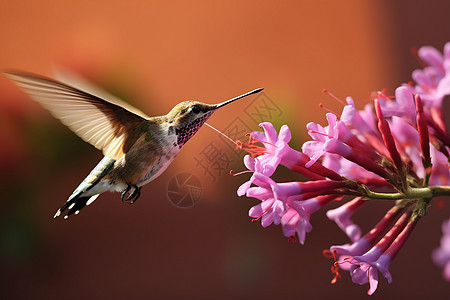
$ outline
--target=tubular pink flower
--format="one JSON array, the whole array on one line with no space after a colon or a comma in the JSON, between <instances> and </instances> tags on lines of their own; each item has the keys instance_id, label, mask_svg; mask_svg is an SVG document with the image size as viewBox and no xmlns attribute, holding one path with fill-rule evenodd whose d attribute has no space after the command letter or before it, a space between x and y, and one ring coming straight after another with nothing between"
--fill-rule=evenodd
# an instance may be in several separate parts
<instances>
[{"instance_id":1,"label":"tubular pink flower","mask_svg":"<svg viewBox=\"0 0 450 300\"><path fill-rule=\"evenodd\" d=\"M314 172L304 166L304 165L292 163L285 164L283 164L291 170L301 174L305 176L311 180L324 180L326 177L317 173Z\"/></svg>"},{"instance_id":2,"label":"tubular pink flower","mask_svg":"<svg viewBox=\"0 0 450 300\"><path fill-rule=\"evenodd\" d=\"M343 181L322 180L302 182L295 182L277 183L267 176L260 173L255 173L253 183L264 189L269 190L270 188L273 197L284 202L285 202L288 197L295 196L301 196L302 194L313 193L318 193L322 195L330 193L336 190L336 189L345 188L347 183ZM247 191L247 196L252 196L254 192L254 188L249 188Z\"/></svg>"},{"instance_id":3,"label":"tubular pink flower","mask_svg":"<svg viewBox=\"0 0 450 300\"><path fill-rule=\"evenodd\" d=\"M444 60L443 56L436 48L428 46L424 46L419 49L418 50L418 56L426 63L435 70L435 75L438 76L443 77L445 74L445 70L443 66Z\"/></svg>"},{"instance_id":4,"label":"tubular pink flower","mask_svg":"<svg viewBox=\"0 0 450 300\"><path fill-rule=\"evenodd\" d=\"M352 99L348 96L346 101L350 104L345 107L343 112L341 116L341 120L349 127L354 129L357 132L358 136L365 140L366 144L365 149L373 149L381 155L383 156L387 156L387 150L381 139L381 136L379 136L378 128L376 126L376 116L373 110L373 105L367 104L362 111L357 111ZM347 107L351 107L353 111L356 111L353 118L351 113L345 113L346 109L351 109Z\"/></svg>"},{"instance_id":5,"label":"tubular pink flower","mask_svg":"<svg viewBox=\"0 0 450 300\"><path fill-rule=\"evenodd\" d=\"M416 91L423 99L427 104L428 107L436 107L440 108L442 105L442 101L444 97L450 93L450 78L447 74L444 78L437 80L438 84L435 85L434 74L430 74L429 70L417 70L412 73L413 77L418 84L416 87Z\"/></svg>"},{"instance_id":6,"label":"tubular pink flower","mask_svg":"<svg viewBox=\"0 0 450 300\"><path fill-rule=\"evenodd\" d=\"M350 130L344 122L337 120L336 114L328 113L326 115L329 125L324 127L316 123L311 122L306 125L310 136L315 140L306 142L302 145L302 151L309 156L311 160L304 165L308 168L311 166L326 153L325 144L330 140L336 139L356 149L363 150L368 157L373 160L381 160L381 157L374 151L358 139ZM342 116L349 118L346 115L345 107Z\"/></svg>"},{"instance_id":7,"label":"tubular pink flower","mask_svg":"<svg viewBox=\"0 0 450 300\"><path fill-rule=\"evenodd\" d=\"M312 180L321 180L327 178L338 181L343 180L342 176L335 172L325 167L321 164L316 162L309 166L310 167L305 167L305 164L310 161L309 157L303 153L294 150L290 152L289 156L287 155L282 158L281 164L296 172L300 173L306 176Z\"/></svg>"},{"instance_id":8,"label":"tubular pink flower","mask_svg":"<svg viewBox=\"0 0 450 300\"><path fill-rule=\"evenodd\" d=\"M377 269L373 268L370 264L362 262L357 262L354 260L351 261L352 266L350 270L351 277L353 282L362 285L369 283L370 287L367 292L370 296L376 291L378 284L378 276Z\"/></svg>"},{"instance_id":9,"label":"tubular pink flower","mask_svg":"<svg viewBox=\"0 0 450 300\"><path fill-rule=\"evenodd\" d=\"M378 278L377 271L380 271L387 279L389 283L393 280L388 270L392 259L404 243L412 228L406 225L409 217L409 213L405 213L378 243L363 255L350 257L347 261L351 264L350 273L352 277L352 281L361 285L368 283L371 284L367 294L372 295L375 291L378 285Z\"/></svg>"},{"instance_id":10,"label":"tubular pink flower","mask_svg":"<svg viewBox=\"0 0 450 300\"><path fill-rule=\"evenodd\" d=\"M297 234L300 243L304 245L306 233L312 231L312 226L310 223L310 217L313 213L336 199L336 196L332 195L327 195L302 201L292 200L297 198L293 196L288 203L288 210L281 220L281 223L283 227L283 233L286 237L290 237Z\"/></svg>"},{"instance_id":11,"label":"tubular pink flower","mask_svg":"<svg viewBox=\"0 0 450 300\"><path fill-rule=\"evenodd\" d=\"M254 221L261 219L261 224L264 228L274 223L278 225L285 211L285 204L280 199L276 199L273 193L273 186L278 184L272 180L268 177L261 174L255 174L254 182L259 186L257 187L252 187L248 189L246 193L247 197L253 197L258 199L262 201L261 203L251 208L249 212L249 217L255 218Z\"/></svg>"},{"instance_id":12,"label":"tubular pink flower","mask_svg":"<svg viewBox=\"0 0 450 300\"><path fill-rule=\"evenodd\" d=\"M362 255L372 247L375 243L375 242L393 221L401 211L400 207L395 206L390 209L380 221L366 234L361 238L355 242L351 244L347 244L339 246L334 246L330 247L330 252L336 252L337 255L352 256L358 256Z\"/></svg>"},{"instance_id":13,"label":"tubular pink flower","mask_svg":"<svg viewBox=\"0 0 450 300\"><path fill-rule=\"evenodd\" d=\"M253 197L261 200L263 202L251 208L249 212L249 215L257 220L261 218L261 223L263 227L267 227L273 223L279 225L283 216L287 213L289 209L286 205L287 198L298 193L300 191L300 187L296 182L288 183L277 183L268 177L261 174L255 173L254 183L259 186L249 188L246 193L247 197Z\"/></svg>"},{"instance_id":14,"label":"tubular pink flower","mask_svg":"<svg viewBox=\"0 0 450 300\"><path fill-rule=\"evenodd\" d=\"M306 237L306 233L312 231L312 226L309 220L310 216L305 212L301 204L297 202L292 202L287 211L283 216L281 220L282 228L284 236L289 237L295 237L295 234L297 234L300 243L303 245ZM308 201L315 199L305 200Z\"/></svg>"},{"instance_id":15,"label":"tubular pink flower","mask_svg":"<svg viewBox=\"0 0 450 300\"><path fill-rule=\"evenodd\" d=\"M250 133L249 143L244 143L240 141L236 141L237 149L244 150L252 154L252 156L257 156L262 169L261 173L272 175L280 163L282 159L291 160L298 160L303 154L289 147L288 143L291 138L291 133L287 125L283 125L280 130L280 134L278 135L273 125L268 122L264 122L258 125L263 128L265 132L254 132ZM255 144L260 142L265 146L262 147Z\"/></svg>"},{"instance_id":16,"label":"tubular pink flower","mask_svg":"<svg viewBox=\"0 0 450 300\"><path fill-rule=\"evenodd\" d=\"M293 149L288 145L291 135L288 127L285 124L280 130L280 134L277 138L276 132L272 124L266 122L259 125L264 128L265 132L251 132L251 143L258 142L262 142L265 148L264 153L256 158L253 158L248 155L244 157L244 163L248 169L256 173L260 173L270 177L280 163L294 171L298 172L313 180L321 180L327 178L334 180L343 180L342 176L318 163L314 163L308 168L303 167L311 159L306 155ZM241 185L238 191L238 195L242 196L251 185L254 179L253 175L249 181ZM251 149L245 149L251 152Z\"/></svg>"},{"instance_id":17,"label":"tubular pink flower","mask_svg":"<svg viewBox=\"0 0 450 300\"><path fill-rule=\"evenodd\" d=\"M361 235L361 231L360 227L353 222L351 218L355 211L367 202L360 197L356 197L356 198L333 210L328 210L326 214L329 219L335 221L341 230L345 232L352 242L359 240Z\"/></svg>"},{"instance_id":18,"label":"tubular pink flower","mask_svg":"<svg viewBox=\"0 0 450 300\"><path fill-rule=\"evenodd\" d=\"M250 170L269 176L271 176L279 164L282 164L303 174L314 180L328 178L335 180L342 180L343 178L338 174L326 168L319 164L312 164L309 170L305 170L304 165L311 160L308 156L291 148L288 144L291 138L291 134L288 126L284 125L281 128L278 137L275 129L272 124L268 122L264 122L259 125L263 128L265 132L252 132L251 137L256 141L263 143L265 148L264 154L257 157L259 164L263 167L258 169L259 170L249 168L249 166L253 167L253 163L245 161L251 159L250 157L244 158L246 165ZM245 187L250 185L247 182L247 185L242 187L241 192L245 191Z\"/></svg>"},{"instance_id":19,"label":"tubular pink flower","mask_svg":"<svg viewBox=\"0 0 450 300\"><path fill-rule=\"evenodd\" d=\"M346 182L342 181L324 180L316 180L318 181L296 182L291 183L289 184L294 184L298 186L298 190L294 190L297 195L307 193L314 192L320 192L323 194L327 194L335 190L340 188L344 188L346 186ZM294 195L296 194L289 194L289 196Z\"/></svg>"},{"instance_id":20,"label":"tubular pink flower","mask_svg":"<svg viewBox=\"0 0 450 300\"><path fill-rule=\"evenodd\" d=\"M337 123L337 116L331 113L327 113L326 115L329 125L325 127L313 122L308 123L307 127L309 135L313 138L313 141L309 141L303 144L302 148L302 152L309 156L311 160L304 166L309 167L325 154L324 145L328 140L332 139L336 139L338 136L338 132L336 127Z\"/></svg>"},{"instance_id":21,"label":"tubular pink flower","mask_svg":"<svg viewBox=\"0 0 450 300\"><path fill-rule=\"evenodd\" d=\"M420 141L418 132L416 128L404 119L396 117L392 117L390 125L392 133L396 138L397 143L402 145L403 154L402 158L405 162L418 176L423 177L425 173L425 169L423 168L422 159L420 155Z\"/></svg>"},{"instance_id":22,"label":"tubular pink flower","mask_svg":"<svg viewBox=\"0 0 450 300\"><path fill-rule=\"evenodd\" d=\"M265 148L265 154L259 156L258 158L260 162L264 169L269 169L268 173L273 173L284 156L289 154L291 149L288 144L292 136L288 126L284 124L280 129L279 136L274 127L270 122L264 122L258 125L263 128L265 132L253 132L250 134L252 138L259 142L263 143Z\"/></svg>"},{"instance_id":23,"label":"tubular pink flower","mask_svg":"<svg viewBox=\"0 0 450 300\"><path fill-rule=\"evenodd\" d=\"M312 213L335 199L337 196L325 196L302 201L298 201L301 197L301 193L308 193L317 189L328 189L334 186L341 186L344 182L334 182L330 184L328 182L319 182L314 185L295 182L283 183L277 183L268 177L261 174L255 174L255 178L254 182L259 187L252 187L247 190L247 196L256 198L261 200L261 203L251 208L248 215L254 219L254 221L261 219L261 226L266 227L272 224L278 225L281 223L284 235L290 237L297 233L300 243L304 243L306 232L310 232L312 229L309 219Z\"/></svg>"},{"instance_id":24,"label":"tubular pink flower","mask_svg":"<svg viewBox=\"0 0 450 300\"><path fill-rule=\"evenodd\" d=\"M303 159L297 163L287 162L283 162L283 165L294 171L302 174L306 176L312 180L319 180L327 178L338 181L345 179L340 175L334 171L317 162L313 163L310 167L306 167ZM309 162L309 157L308 160Z\"/></svg>"},{"instance_id":25,"label":"tubular pink flower","mask_svg":"<svg viewBox=\"0 0 450 300\"><path fill-rule=\"evenodd\" d=\"M254 176L259 173L263 174L267 176L271 176L272 175L274 170L270 168L264 168L258 159L259 158L253 158L248 155L247 154L244 158L244 163L246 167L250 170L254 172L250 179L239 187L237 191L238 196L241 196L245 194L250 187L253 182L255 178Z\"/></svg>"},{"instance_id":26,"label":"tubular pink flower","mask_svg":"<svg viewBox=\"0 0 450 300\"><path fill-rule=\"evenodd\" d=\"M393 243L395 238L399 236L399 234L403 229L407 223L410 215L408 212L405 212L397 221L391 229L384 236L377 244L364 254L360 256L355 256L354 258L360 261L369 262L377 260L383 252L387 250L389 246Z\"/></svg>"},{"instance_id":27,"label":"tubular pink flower","mask_svg":"<svg viewBox=\"0 0 450 300\"><path fill-rule=\"evenodd\" d=\"M375 149L371 147L368 147L368 145L357 138L357 136L353 134L350 130L345 124L344 122L339 121L336 126L339 132L339 136L338 140L359 151L362 151L367 154L365 155L372 160L377 162L381 160L381 156L377 153Z\"/></svg>"},{"instance_id":28,"label":"tubular pink flower","mask_svg":"<svg viewBox=\"0 0 450 300\"><path fill-rule=\"evenodd\" d=\"M412 74L413 79L417 82L416 91L423 99L427 103L426 105L430 107L441 107L443 97L450 94L450 78L449 73L450 59L447 54L449 42L444 47L444 56L439 51L432 47L426 46L420 48L417 54L428 66L421 70L415 70Z\"/></svg>"},{"instance_id":29,"label":"tubular pink flower","mask_svg":"<svg viewBox=\"0 0 450 300\"><path fill-rule=\"evenodd\" d=\"M248 155L244 156L244 165L250 170L254 172L253 176L246 182L239 187L237 192L239 196L244 195L254 181L254 175L259 173L270 177L275 171L277 167L283 159L289 161L294 161L299 159L305 155L289 147L288 143L291 138L291 134L287 124L281 127L279 136L278 136L274 127L271 123L267 122L259 124L263 128L265 132L252 132L251 137L264 144L265 150L264 154L254 158Z\"/></svg>"},{"instance_id":30,"label":"tubular pink flower","mask_svg":"<svg viewBox=\"0 0 450 300\"><path fill-rule=\"evenodd\" d=\"M352 179L360 183L373 186L388 186L387 181L378 175L367 170L360 166L355 163L343 158L338 155L331 153L326 153L322 162L322 165L347 178Z\"/></svg>"},{"instance_id":31,"label":"tubular pink flower","mask_svg":"<svg viewBox=\"0 0 450 300\"><path fill-rule=\"evenodd\" d=\"M444 52L442 56L439 51L432 47L426 46L419 49L418 56L428 65L422 70L415 70L412 74L413 79L416 81L415 92L417 94L422 98L424 105L424 109L428 118L433 120L433 122L428 121L429 125L436 126L441 130L445 132L445 125L442 113L442 101L446 95L450 95L450 58L448 52L450 48L450 43L447 43L444 47Z\"/></svg>"},{"instance_id":32,"label":"tubular pink flower","mask_svg":"<svg viewBox=\"0 0 450 300\"><path fill-rule=\"evenodd\" d=\"M324 148L327 152L339 155L353 162L369 171L374 173L384 178L388 178L390 177L386 170L374 162L363 154L364 153L359 153L347 145L335 139L330 139L324 144Z\"/></svg>"},{"instance_id":33,"label":"tubular pink flower","mask_svg":"<svg viewBox=\"0 0 450 300\"><path fill-rule=\"evenodd\" d=\"M391 244L387 250L383 252L383 253L372 265L377 268L383 275L387 279L388 283L392 283L392 277L389 271L390 264L395 257L403 246L407 239L418 222L418 218L412 217L400 233Z\"/></svg>"},{"instance_id":34,"label":"tubular pink flower","mask_svg":"<svg viewBox=\"0 0 450 300\"><path fill-rule=\"evenodd\" d=\"M409 86L400 86L395 91L395 101L394 101L383 95L379 95L377 99L381 108L382 113L385 118L393 116L405 118L409 123L414 124L416 117L416 112L413 92L415 91Z\"/></svg>"},{"instance_id":35,"label":"tubular pink flower","mask_svg":"<svg viewBox=\"0 0 450 300\"><path fill-rule=\"evenodd\" d=\"M366 106L366 111L362 112L358 111L356 107L352 98L347 96L346 101L349 104L345 106L341 115L341 121L349 127L358 129L358 133L365 134L370 132L374 133L375 129L369 124L374 124L371 119L373 115L370 111L368 114L367 110L371 110L371 106Z\"/></svg>"}]
</instances>

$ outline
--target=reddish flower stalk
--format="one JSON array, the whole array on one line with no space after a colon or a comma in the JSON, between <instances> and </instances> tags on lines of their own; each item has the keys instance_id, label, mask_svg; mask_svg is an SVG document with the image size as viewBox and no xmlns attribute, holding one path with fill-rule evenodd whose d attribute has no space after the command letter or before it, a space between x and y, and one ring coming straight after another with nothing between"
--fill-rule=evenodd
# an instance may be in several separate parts
<instances>
[{"instance_id":1,"label":"reddish flower stalk","mask_svg":"<svg viewBox=\"0 0 450 300\"><path fill-rule=\"evenodd\" d=\"M396 236L395 240L391 243L389 247L383 254L385 255L389 255L389 256L391 260L395 258L399 251L403 246L409 236L416 225L420 218L418 216L414 216L409 219L409 220L406 226L407 227L403 227L403 223L406 221L402 220L402 224L397 225L404 228L403 229L400 234L397 235L397 230L394 235L392 232L392 236L396 235ZM409 216L405 213L402 217L405 216Z\"/></svg>"},{"instance_id":2,"label":"reddish flower stalk","mask_svg":"<svg viewBox=\"0 0 450 300\"><path fill-rule=\"evenodd\" d=\"M410 212L406 211L402 215L397 221L394 225L380 240L374 247L376 247L379 251L384 252L394 241L401 231L405 226L410 216Z\"/></svg>"},{"instance_id":3,"label":"reddish flower stalk","mask_svg":"<svg viewBox=\"0 0 450 300\"><path fill-rule=\"evenodd\" d=\"M431 165L430 148L429 143L430 143L428 127L426 119L424 114L422 101L419 95L415 95L416 108L417 114L417 125L420 141L421 148L423 159L423 163L427 173L428 178L432 170L430 169Z\"/></svg>"},{"instance_id":4,"label":"reddish flower stalk","mask_svg":"<svg viewBox=\"0 0 450 300\"><path fill-rule=\"evenodd\" d=\"M383 138L385 145L389 152L394 164L399 172L403 172L404 166L403 162L397 149L394 140L394 138L387 122L384 118L378 99L375 99L374 102L375 107L376 115L378 119L378 127Z\"/></svg>"},{"instance_id":5,"label":"reddish flower stalk","mask_svg":"<svg viewBox=\"0 0 450 300\"><path fill-rule=\"evenodd\" d=\"M386 179L391 180L392 176L388 171L364 155L364 153L360 152L337 140L329 140L325 146L326 150L330 153L340 155L345 158L364 168L369 171L374 173Z\"/></svg>"},{"instance_id":6,"label":"reddish flower stalk","mask_svg":"<svg viewBox=\"0 0 450 300\"><path fill-rule=\"evenodd\" d=\"M339 181L345 179L341 175L326 167L319 163L314 163L310 166L306 168L305 164L309 162L310 158L303 153L299 152L296 160L283 159L283 165L284 165L292 170L300 173L308 177L313 180L316 180L313 178L320 178L310 173L314 173L322 178L330 178L328 179ZM311 174L311 176L311 178L308 174Z\"/></svg>"}]
</instances>

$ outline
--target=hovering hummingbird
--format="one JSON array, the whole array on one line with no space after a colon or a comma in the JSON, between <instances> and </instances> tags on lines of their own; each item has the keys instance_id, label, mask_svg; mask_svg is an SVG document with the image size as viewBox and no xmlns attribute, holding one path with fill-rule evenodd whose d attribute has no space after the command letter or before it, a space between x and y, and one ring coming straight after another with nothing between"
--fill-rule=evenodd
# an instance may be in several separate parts
<instances>
[{"instance_id":1,"label":"hovering hummingbird","mask_svg":"<svg viewBox=\"0 0 450 300\"><path fill-rule=\"evenodd\" d=\"M138 199L141 193L141 187L153 180L163 173L180 151L182 147L201 127L215 111L224 106L241 98L260 92L262 87L218 104L207 104L196 101L185 101L178 104L166 115L153 117L149 117L137 109L121 102L116 101L112 102L61 82L40 76L21 72L9 72L5 74L34 99L85 141L91 144L103 152L104 157L75 190L65 203L55 214L55 218L59 216L66 211L65 219L74 214L78 214L83 207L90 204L102 193L108 191L121 192L122 201L128 201L132 204Z\"/></svg>"}]
</instances>

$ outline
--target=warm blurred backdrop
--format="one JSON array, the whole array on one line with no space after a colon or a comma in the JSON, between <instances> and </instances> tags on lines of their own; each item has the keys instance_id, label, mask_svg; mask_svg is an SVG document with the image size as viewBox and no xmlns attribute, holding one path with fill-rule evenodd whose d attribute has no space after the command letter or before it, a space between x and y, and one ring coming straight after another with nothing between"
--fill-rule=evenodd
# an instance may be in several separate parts
<instances>
[{"instance_id":1,"label":"warm blurred backdrop","mask_svg":"<svg viewBox=\"0 0 450 300\"><path fill-rule=\"evenodd\" d=\"M322 256L321 250L347 241L344 236L322 211L312 217L313 230L307 237L306 246L289 244L278 226L264 229L248 217L248 210L257 200L236 197L236 189L249 175L227 176L229 169L244 170L241 157L214 132L205 126L184 148L176 160L162 176L143 188L141 197L135 205L122 204L119 194L104 193L95 203L67 221L51 217L102 156L100 152L85 143L4 77L0 75L0 192L0 299L190 299L354 299L365 298L368 286L358 287L346 276L334 286L329 284L331 262ZM215 114L208 122L236 137L257 129L259 121L268 120L279 126L287 123L293 131L293 145L299 147L306 139L305 123L311 121L324 123L324 110L317 106L321 102L329 109L340 112L342 105L320 92L325 87L342 99L351 94L361 108L372 92L386 87L390 95L400 83L409 81L411 71L420 66L410 52L411 47L430 45L440 48L450 39L449 3L445 1L76 1L3 1L0 5L0 70L17 69L52 76L52 66L59 65L76 71L110 92L126 100L151 115L165 114L178 102L191 99L215 103L258 87L265 87L264 95L241 100ZM450 288L431 261L431 252L439 243L441 222L450 212L448 205L443 209L431 208L429 216L422 221L390 269L395 280L389 285L383 277L373 299L424 298L444 299ZM183 171L198 177L201 194L193 208L178 208L168 200L169 181ZM381 217L385 208L367 205L355 218L367 230Z\"/></svg>"}]
</instances>

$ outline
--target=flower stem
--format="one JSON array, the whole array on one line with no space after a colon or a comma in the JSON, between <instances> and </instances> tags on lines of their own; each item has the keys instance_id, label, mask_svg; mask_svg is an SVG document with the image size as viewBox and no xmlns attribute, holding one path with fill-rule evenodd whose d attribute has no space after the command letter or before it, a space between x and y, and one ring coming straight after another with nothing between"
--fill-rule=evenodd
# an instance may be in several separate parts
<instances>
[{"instance_id":1,"label":"flower stem","mask_svg":"<svg viewBox=\"0 0 450 300\"><path fill-rule=\"evenodd\" d=\"M422 199L427 198L431 199L437 196L450 196L450 186L432 186L421 188L409 188L403 193L381 193L372 191L365 186L358 190L367 198L372 199L400 200L401 199Z\"/></svg>"}]
</instances>

